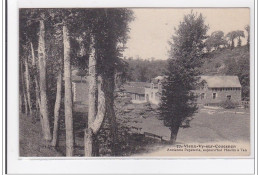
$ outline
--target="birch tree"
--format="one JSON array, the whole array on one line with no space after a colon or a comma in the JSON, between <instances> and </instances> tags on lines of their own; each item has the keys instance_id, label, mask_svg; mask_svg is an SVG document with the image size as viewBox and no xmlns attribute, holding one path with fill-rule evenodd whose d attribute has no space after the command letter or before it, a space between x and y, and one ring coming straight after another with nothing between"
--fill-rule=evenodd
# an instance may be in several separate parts
<instances>
[{"instance_id":1,"label":"birch tree","mask_svg":"<svg viewBox=\"0 0 260 175\"><path fill-rule=\"evenodd\" d=\"M99 130L103 121L105 114L105 97L103 89L103 79L101 76L97 77L97 61L96 52L94 46L94 39L92 36L91 40L91 44L90 46L91 52L89 58L89 92L88 97L89 95L88 116L88 125L87 123L88 128L85 130L84 141L85 152L85 156L93 156L95 152L93 152L93 145L95 141L96 143L96 137L95 136ZM97 91L98 93L98 98L97 100L96 93ZM96 104L98 104L97 112L96 110Z\"/></svg>"},{"instance_id":2,"label":"birch tree","mask_svg":"<svg viewBox=\"0 0 260 175\"><path fill-rule=\"evenodd\" d=\"M24 73L25 77L26 91L26 92L28 104L29 111L29 115L32 116L32 105L30 91L30 77L29 72L28 59L29 58L25 57L24 61L25 71L25 75Z\"/></svg>"},{"instance_id":3,"label":"birch tree","mask_svg":"<svg viewBox=\"0 0 260 175\"><path fill-rule=\"evenodd\" d=\"M42 120L43 136L44 140L49 141L52 139L50 129L49 117L48 110L47 102L46 85L46 61L45 42L45 31L44 20L44 15L42 15L42 17L43 19L40 19L39 23L40 23L39 35L38 48L38 57L39 61L38 62L39 66L39 70L40 86L39 85L40 91L40 100L41 106L40 108Z\"/></svg>"},{"instance_id":4,"label":"birch tree","mask_svg":"<svg viewBox=\"0 0 260 175\"><path fill-rule=\"evenodd\" d=\"M38 72L38 67L36 62L35 53L35 52L32 41L31 40L30 44L32 60L32 66L34 79L35 91L35 103L36 111L36 115L38 115L40 111L40 105L41 107L40 102L39 89L38 76L37 78ZM39 114L41 115L41 113ZM41 120L41 116L40 117Z\"/></svg>"},{"instance_id":5,"label":"birch tree","mask_svg":"<svg viewBox=\"0 0 260 175\"><path fill-rule=\"evenodd\" d=\"M110 129L111 133L112 141L111 145L112 155L116 155L117 135L117 126L115 113L114 108L114 100L115 78L115 73L118 67L121 55L121 51L123 51L122 45L128 40L127 34L129 30L128 24L132 19L132 11L125 9L95 9L95 14L92 25L92 33L93 33L91 41L89 61L89 104L88 129L85 135L85 140L91 140L87 136L91 135L91 123L96 121L98 118L103 120L104 117L107 117L110 124ZM95 102L93 101L98 101L98 111L94 112L95 108ZM98 85L98 99L93 95L96 90ZM86 156L90 156L92 152L85 149ZM97 82L97 76L99 76L101 86L94 83ZM86 144L85 148L89 147L90 144ZM106 87L102 91L102 86ZM104 104L102 100L104 94ZM103 105L105 105L104 108L101 108ZM94 145L92 141L92 147ZM96 127L100 128L101 126Z\"/></svg>"},{"instance_id":6,"label":"birch tree","mask_svg":"<svg viewBox=\"0 0 260 175\"><path fill-rule=\"evenodd\" d=\"M62 75L61 70L58 74L57 81L57 85L56 98L54 110L54 124L53 133L52 146L56 147L57 145L58 134L59 122L59 114L61 103L61 97L62 81Z\"/></svg>"},{"instance_id":7,"label":"birch tree","mask_svg":"<svg viewBox=\"0 0 260 175\"><path fill-rule=\"evenodd\" d=\"M71 73L70 54L70 47L69 34L68 29L64 21L63 28L63 34L64 54L64 72L65 92L65 96L64 100L65 110L65 116L66 136L66 156L73 156L74 146L73 129L73 125L72 106L72 100Z\"/></svg>"},{"instance_id":8,"label":"birch tree","mask_svg":"<svg viewBox=\"0 0 260 175\"><path fill-rule=\"evenodd\" d=\"M28 106L27 99L25 91L25 85L24 76L23 65L24 64L20 63L20 72L21 86L22 84L21 89L22 89L20 93L22 93L23 101L24 111L27 116L28 112Z\"/></svg>"}]
</instances>

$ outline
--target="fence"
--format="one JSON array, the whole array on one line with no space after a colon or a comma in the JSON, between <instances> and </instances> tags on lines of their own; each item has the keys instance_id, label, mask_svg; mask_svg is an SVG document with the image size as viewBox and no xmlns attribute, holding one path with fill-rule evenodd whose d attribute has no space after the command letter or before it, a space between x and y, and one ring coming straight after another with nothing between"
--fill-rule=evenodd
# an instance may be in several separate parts
<instances>
[{"instance_id":1,"label":"fence","mask_svg":"<svg viewBox=\"0 0 260 175\"><path fill-rule=\"evenodd\" d=\"M155 139L160 139L162 142L163 140L162 136L159 136L151 133L145 132L144 131L144 136L147 137L151 137Z\"/></svg>"}]
</instances>

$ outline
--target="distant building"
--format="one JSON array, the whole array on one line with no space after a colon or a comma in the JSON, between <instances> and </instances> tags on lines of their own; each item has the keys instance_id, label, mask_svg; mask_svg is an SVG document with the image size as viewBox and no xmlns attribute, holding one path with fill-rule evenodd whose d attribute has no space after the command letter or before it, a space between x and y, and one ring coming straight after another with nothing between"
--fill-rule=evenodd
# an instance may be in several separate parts
<instances>
[{"instance_id":1,"label":"distant building","mask_svg":"<svg viewBox=\"0 0 260 175\"><path fill-rule=\"evenodd\" d=\"M72 75L72 88L73 102L76 104L88 104L88 84L87 79L86 77L82 77L74 75Z\"/></svg>"},{"instance_id":2,"label":"distant building","mask_svg":"<svg viewBox=\"0 0 260 175\"><path fill-rule=\"evenodd\" d=\"M196 91L198 95L198 103L200 103L206 105L211 105L218 104L224 101L229 100L233 102L233 103L240 104L241 102L241 90L242 88L239 80L237 76L201 76L201 85L197 91L196 89Z\"/></svg>"},{"instance_id":3,"label":"distant building","mask_svg":"<svg viewBox=\"0 0 260 175\"><path fill-rule=\"evenodd\" d=\"M237 76L201 76L200 83L201 85L195 92L198 96L197 102L201 104L208 105L215 105L227 100L229 100L236 104L240 104L241 102L241 85ZM159 76L151 80L150 86L145 88L145 96L146 101L155 104L159 104L161 99L162 89L162 84L165 79L165 76Z\"/></svg>"},{"instance_id":4,"label":"distant building","mask_svg":"<svg viewBox=\"0 0 260 175\"><path fill-rule=\"evenodd\" d=\"M131 98L133 103L144 103L146 102L145 95L145 87L149 87L150 83L142 82L128 82L123 85L124 92L123 93L130 95Z\"/></svg>"},{"instance_id":5,"label":"distant building","mask_svg":"<svg viewBox=\"0 0 260 175\"><path fill-rule=\"evenodd\" d=\"M195 92L198 96L197 101L199 104L208 105L216 105L224 101L229 100L236 104L241 104L241 94L242 90L241 85L237 76L201 76L200 81L200 85ZM123 85L123 91L119 93L128 94L131 98L133 103L144 103L149 102L157 105L161 102L162 88L162 84L165 80L165 76L159 76L152 79L151 83L141 82L128 82ZM72 80L73 102L75 103L88 104L88 82L86 76L82 79L78 76L72 76Z\"/></svg>"},{"instance_id":6,"label":"distant building","mask_svg":"<svg viewBox=\"0 0 260 175\"><path fill-rule=\"evenodd\" d=\"M145 96L146 102L149 102L153 104L157 104L157 106L160 102L162 90L162 83L165 79L165 76L158 76L155 78L153 78L150 84L150 86L145 88Z\"/></svg>"}]
</instances>

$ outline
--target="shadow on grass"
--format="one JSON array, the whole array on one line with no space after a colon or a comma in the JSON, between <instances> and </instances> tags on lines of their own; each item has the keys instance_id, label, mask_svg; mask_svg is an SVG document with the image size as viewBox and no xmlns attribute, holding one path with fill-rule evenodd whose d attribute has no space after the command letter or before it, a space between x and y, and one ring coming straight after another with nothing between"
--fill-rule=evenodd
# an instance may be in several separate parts
<instances>
[{"instance_id":1,"label":"shadow on grass","mask_svg":"<svg viewBox=\"0 0 260 175\"><path fill-rule=\"evenodd\" d=\"M116 145L116 156L120 157L127 156L131 156L144 153L148 153L154 151L156 151L159 147L167 145L167 142L152 138L143 136L145 135L140 133L135 133L129 132L128 128L118 126L118 142ZM86 113L78 112L73 113L74 119L74 129L75 143L74 152L75 156L84 156L84 128L86 127L87 119ZM99 152L100 156L105 157L111 157L111 152L112 142L111 142L109 126L103 126L103 127L99 134L98 138L99 142ZM59 143L57 149L61 154L65 156L66 151L65 134L65 128L63 125L60 131Z\"/></svg>"}]
</instances>

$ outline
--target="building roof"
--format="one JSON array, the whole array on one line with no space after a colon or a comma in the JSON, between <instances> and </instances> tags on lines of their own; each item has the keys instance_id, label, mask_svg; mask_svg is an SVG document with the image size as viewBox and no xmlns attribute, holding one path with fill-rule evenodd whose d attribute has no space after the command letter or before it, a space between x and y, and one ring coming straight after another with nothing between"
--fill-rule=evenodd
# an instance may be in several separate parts
<instances>
[{"instance_id":1,"label":"building roof","mask_svg":"<svg viewBox=\"0 0 260 175\"><path fill-rule=\"evenodd\" d=\"M165 76L158 76L153 79L160 80L161 80L165 78Z\"/></svg>"},{"instance_id":2,"label":"building roof","mask_svg":"<svg viewBox=\"0 0 260 175\"><path fill-rule=\"evenodd\" d=\"M206 81L209 88L228 88L237 87L241 87L241 86L240 82L237 76L201 76L201 80L205 80Z\"/></svg>"},{"instance_id":3,"label":"building roof","mask_svg":"<svg viewBox=\"0 0 260 175\"><path fill-rule=\"evenodd\" d=\"M142 82L128 82L123 85L125 86L123 86L126 92L137 94L145 94L145 87L149 87L150 85L150 83Z\"/></svg>"},{"instance_id":4,"label":"building roof","mask_svg":"<svg viewBox=\"0 0 260 175\"><path fill-rule=\"evenodd\" d=\"M158 76L154 78L153 78L151 82L154 83L158 83L163 81L163 79L164 81L167 76Z\"/></svg>"}]
</instances>

